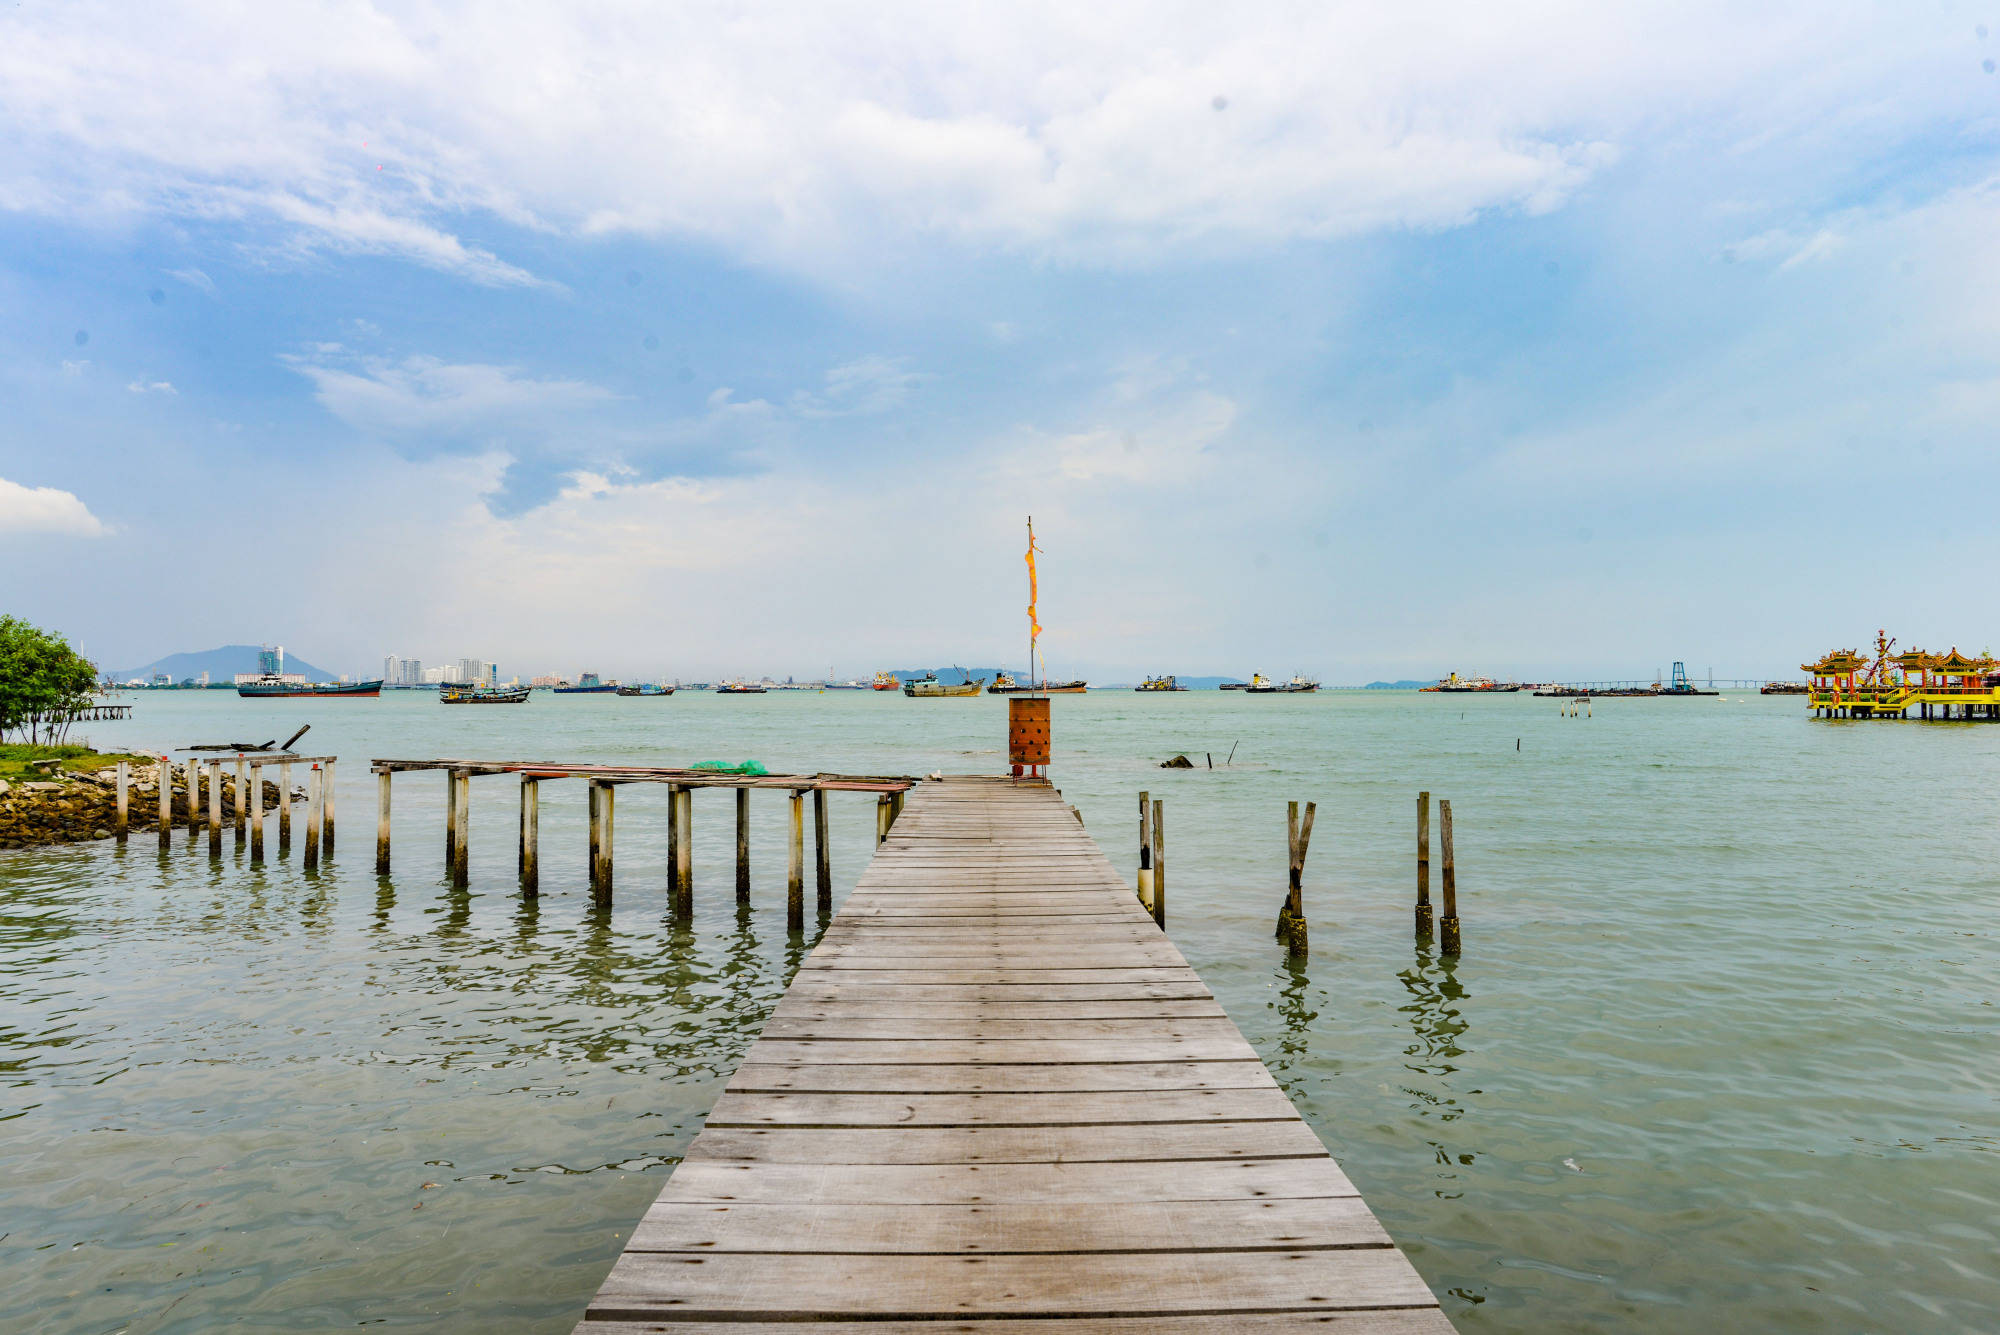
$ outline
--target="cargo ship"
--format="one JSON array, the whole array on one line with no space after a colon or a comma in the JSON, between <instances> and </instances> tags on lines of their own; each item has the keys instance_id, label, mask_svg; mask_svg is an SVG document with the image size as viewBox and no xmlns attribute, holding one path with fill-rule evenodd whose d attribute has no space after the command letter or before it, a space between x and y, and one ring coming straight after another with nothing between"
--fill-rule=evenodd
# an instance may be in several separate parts
<instances>
[{"instance_id":1,"label":"cargo ship","mask_svg":"<svg viewBox=\"0 0 2000 1335\"><path fill-rule=\"evenodd\" d=\"M619 688L615 680L608 683L600 681L598 674L591 672L585 672L580 675L579 681L575 684L556 685L552 690L557 694L603 694L616 693Z\"/></svg>"},{"instance_id":2,"label":"cargo ship","mask_svg":"<svg viewBox=\"0 0 2000 1335\"><path fill-rule=\"evenodd\" d=\"M927 673L924 678L902 683L903 694L910 698L932 698L978 696L985 684L985 678L972 679L956 684L946 684L939 680L934 673Z\"/></svg>"},{"instance_id":3,"label":"cargo ship","mask_svg":"<svg viewBox=\"0 0 2000 1335\"><path fill-rule=\"evenodd\" d=\"M1085 693L1088 683L1080 678L1068 681L1020 684L1007 673L1001 671L986 691L992 694L1072 694Z\"/></svg>"},{"instance_id":4,"label":"cargo ship","mask_svg":"<svg viewBox=\"0 0 2000 1335\"><path fill-rule=\"evenodd\" d=\"M445 704L516 704L525 702L529 699L531 688L526 686L510 687L506 688L472 685L446 684L440 687L439 700Z\"/></svg>"},{"instance_id":5,"label":"cargo ship","mask_svg":"<svg viewBox=\"0 0 2000 1335\"><path fill-rule=\"evenodd\" d=\"M902 683L894 674L887 672L878 672L874 677L871 688L876 691L890 691L898 689Z\"/></svg>"},{"instance_id":6,"label":"cargo ship","mask_svg":"<svg viewBox=\"0 0 2000 1335\"><path fill-rule=\"evenodd\" d=\"M1282 684L1274 684L1258 675L1253 675L1253 681L1246 689L1248 693L1258 694L1269 693L1314 693L1320 688L1318 682L1297 674L1287 682Z\"/></svg>"},{"instance_id":7,"label":"cargo ship","mask_svg":"<svg viewBox=\"0 0 2000 1335\"><path fill-rule=\"evenodd\" d=\"M633 686L617 686L616 693L621 697L656 697L672 695L676 688L671 684L653 685L642 684Z\"/></svg>"},{"instance_id":8,"label":"cargo ship","mask_svg":"<svg viewBox=\"0 0 2000 1335\"><path fill-rule=\"evenodd\" d=\"M715 687L715 693L734 695L761 694L767 693L768 687L762 684L737 681L726 681Z\"/></svg>"},{"instance_id":9,"label":"cargo ship","mask_svg":"<svg viewBox=\"0 0 2000 1335\"><path fill-rule=\"evenodd\" d=\"M1500 683L1485 677L1463 679L1454 672L1430 686L1419 688L1423 692L1450 693L1513 693L1522 689L1521 683L1515 682Z\"/></svg>"},{"instance_id":10,"label":"cargo ship","mask_svg":"<svg viewBox=\"0 0 2000 1335\"><path fill-rule=\"evenodd\" d=\"M1190 688L1178 685L1175 676L1168 675L1160 677L1148 677L1138 686L1133 689L1138 692L1176 692L1185 691Z\"/></svg>"},{"instance_id":11,"label":"cargo ship","mask_svg":"<svg viewBox=\"0 0 2000 1335\"><path fill-rule=\"evenodd\" d=\"M244 682L237 686L239 696L251 698L282 698L291 699L328 697L351 698L378 698L383 684L382 679L351 683L287 683L276 677L265 677L256 682Z\"/></svg>"}]
</instances>

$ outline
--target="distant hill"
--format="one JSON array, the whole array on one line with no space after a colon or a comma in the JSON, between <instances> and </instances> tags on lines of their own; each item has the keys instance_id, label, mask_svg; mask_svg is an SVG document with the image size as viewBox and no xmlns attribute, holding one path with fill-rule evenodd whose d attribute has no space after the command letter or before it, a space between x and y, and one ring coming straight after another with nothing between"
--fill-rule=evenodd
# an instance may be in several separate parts
<instances>
[{"instance_id":1,"label":"distant hill","mask_svg":"<svg viewBox=\"0 0 2000 1335\"><path fill-rule=\"evenodd\" d=\"M256 673L259 669L259 645L229 645L206 651L173 654L140 667L113 671L106 674L110 680L125 681L135 678L149 679L156 673L165 673L175 682L209 673L211 681L228 681L240 673ZM312 680L334 680L339 674L319 668L287 652L283 663L286 673L299 673Z\"/></svg>"},{"instance_id":2,"label":"distant hill","mask_svg":"<svg viewBox=\"0 0 2000 1335\"><path fill-rule=\"evenodd\" d=\"M1364 689L1393 690L1404 690L1419 689L1431 685L1433 681L1423 680L1401 680L1397 681L1376 681L1367 683Z\"/></svg>"}]
</instances>

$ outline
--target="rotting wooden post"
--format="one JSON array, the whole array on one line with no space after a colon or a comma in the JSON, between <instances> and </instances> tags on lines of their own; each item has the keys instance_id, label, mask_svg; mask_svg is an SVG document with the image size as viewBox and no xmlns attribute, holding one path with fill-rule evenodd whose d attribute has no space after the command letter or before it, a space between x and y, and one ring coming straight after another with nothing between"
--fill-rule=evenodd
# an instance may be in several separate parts
<instances>
[{"instance_id":1,"label":"rotting wooden post","mask_svg":"<svg viewBox=\"0 0 2000 1335\"><path fill-rule=\"evenodd\" d=\"M239 757L235 762L235 808L233 819L235 842L240 850L247 842L247 778L246 761Z\"/></svg>"},{"instance_id":2,"label":"rotting wooden post","mask_svg":"<svg viewBox=\"0 0 2000 1335\"><path fill-rule=\"evenodd\" d=\"M602 866L601 850L602 830L600 792L601 785L593 779L587 783L588 805L588 828L587 853L589 874L588 880L593 902L602 904L602 895L600 885Z\"/></svg>"},{"instance_id":3,"label":"rotting wooden post","mask_svg":"<svg viewBox=\"0 0 2000 1335\"><path fill-rule=\"evenodd\" d=\"M832 882L830 866L827 795L823 788L814 788L813 793L813 808L815 835L816 910L823 914L832 912Z\"/></svg>"},{"instance_id":4,"label":"rotting wooden post","mask_svg":"<svg viewBox=\"0 0 2000 1335\"><path fill-rule=\"evenodd\" d=\"M324 763L322 787L322 829L323 851L327 857L332 857L335 838L335 797L337 788L335 761L330 759ZM261 791L258 799L261 805Z\"/></svg>"},{"instance_id":5,"label":"rotting wooden post","mask_svg":"<svg viewBox=\"0 0 2000 1335\"><path fill-rule=\"evenodd\" d=\"M171 848L172 813L172 770L170 758L161 755L156 769L158 786L157 819L159 845L162 849Z\"/></svg>"},{"instance_id":6,"label":"rotting wooden post","mask_svg":"<svg viewBox=\"0 0 2000 1335\"><path fill-rule=\"evenodd\" d=\"M612 904L614 877L615 798L616 786L610 783L602 783L600 787L598 806L600 840L598 857L599 869L596 891L596 904L608 908Z\"/></svg>"},{"instance_id":7,"label":"rotting wooden post","mask_svg":"<svg viewBox=\"0 0 2000 1335\"><path fill-rule=\"evenodd\" d=\"M1417 827L1417 897L1415 911L1415 937L1420 940L1430 938L1433 933L1433 911L1429 890L1430 874L1429 839L1430 797L1429 791L1421 791L1418 796Z\"/></svg>"},{"instance_id":8,"label":"rotting wooden post","mask_svg":"<svg viewBox=\"0 0 2000 1335\"><path fill-rule=\"evenodd\" d=\"M681 910L681 899L679 870L680 860L679 856L682 837L680 796L680 785L671 783L667 785L668 797L668 848L667 853L669 902L672 913L678 916Z\"/></svg>"},{"instance_id":9,"label":"rotting wooden post","mask_svg":"<svg viewBox=\"0 0 2000 1335\"><path fill-rule=\"evenodd\" d=\"M787 932L802 932L804 925L803 891L804 885L803 849L804 809L804 791L791 790L789 801L788 877L787 890Z\"/></svg>"},{"instance_id":10,"label":"rotting wooden post","mask_svg":"<svg viewBox=\"0 0 2000 1335\"><path fill-rule=\"evenodd\" d=\"M875 844L879 848L886 839L888 827L888 794L880 794L877 799L876 812L876 821Z\"/></svg>"},{"instance_id":11,"label":"rotting wooden post","mask_svg":"<svg viewBox=\"0 0 2000 1335\"><path fill-rule=\"evenodd\" d=\"M392 771L384 770L378 774L378 820L375 871L379 875L387 875L391 868L391 820L392 798Z\"/></svg>"},{"instance_id":12,"label":"rotting wooden post","mask_svg":"<svg viewBox=\"0 0 2000 1335\"><path fill-rule=\"evenodd\" d=\"M264 859L264 842L262 772L262 764L252 763L249 769L250 787L253 795L250 816L250 855L252 863L261 863Z\"/></svg>"},{"instance_id":13,"label":"rotting wooden post","mask_svg":"<svg viewBox=\"0 0 2000 1335\"><path fill-rule=\"evenodd\" d=\"M1296 958L1304 958L1309 952L1309 927L1303 913L1302 874L1309 846L1317 805L1309 801L1306 805L1303 822L1299 818L1298 804L1292 801L1288 806L1288 888L1286 898L1279 917L1278 937L1286 942L1289 954Z\"/></svg>"},{"instance_id":14,"label":"rotting wooden post","mask_svg":"<svg viewBox=\"0 0 2000 1335\"><path fill-rule=\"evenodd\" d=\"M1149 793L1139 793L1139 902L1145 905L1148 913L1153 911L1153 795Z\"/></svg>"},{"instance_id":15,"label":"rotting wooden post","mask_svg":"<svg viewBox=\"0 0 2000 1335\"><path fill-rule=\"evenodd\" d=\"M116 797L115 836L118 843L123 844L128 837L130 765L128 761L120 760L117 765L116 778Z\"/></svg>"},{"instance_id":16,"label":"rotting wooden post","mask_svg":"<svg viewBox=\"0 0 2000 1335\"><path fill-rule=\"evenodd\" d=\"M1441 867L1441 895L1443 914L1440 926L1440 951L1442 955L1456 956L1461 953L1460 921L1457 913L1451 803L1447 800L1439 800Z\"/></svg>"},{"instance_id":17,"label":"rotting wooden post","mask_svg":"<svg viewBox=\"0 0 2000 1335\"><path fill-rule=\"evenodd\" d=\"M453 820L453 857L450 870L450 878L453 887L464 888L469 884L469 836L470 772L465 770L452 770L454 803Z\"/></svg>"},{"instance_id":18,"label":"rotting wooden post","mask_svg":"<svg viewBox=\"0 0 2000 1335\"><path fill-rule=\"evenodd\" d=\"M319 766L315 763L310 769L307 778L306 821L302 865L305 870L312 871L317 869L319 862L319 823L318 814L321 797L321 778Z\"/></svg>"},{"instance_id":19,"label":"rotting wooden post","mask_svg":"<svg viewBox=\"0 0 2000 1335\"><path fill-rule=\"evenodd\" d=\"M455 864L457 831L456 810L459 790L454 772L446 768L444 772L446 780L445 848L444 865L448 878Z\"/></svg>"},{"instance_id":20,"label":"rotting wooden post","mask_svg":"<svg viewBox=\"0 0 2000 1335\"><path fill-rule=\"evenodd\" d=\"M538 800L539 779L524 776L521 781L520 800L520 835L518 865L520 889L524 897L538 897Z\"/></svg>"},{"instance_id":21,"label":"rotting wooden post","mask_svg":"<svg viewBox=\"0 0 2000 1335\"><path fill-rule=\"evenodd\" d=\"M903 811L907 794L903 791L897 791L889 794L889 802L888 825L891 830Z\"/></svg>"},{"instance_id":22,"label":"rotting wooden post","mask_svg":"<svg viewBox=\"0 0 2000 1335\"><path fill-rule=\"evenodd\" d=\"M1152 911L1155 923L1164 930L1166 915L1166 858L1163 817L1163 801L1155 799L1152 804L1151 834L1152 846Z\"/></svg>"},{"instance_id":23,"label":"rotting wooden post","mask_svg":"<svg viewBox=\"0 0 2000 1335\"><path fill-rule=\"evenodd\" d=\"M278 847L281 855L289 851L291 843L291 818L292 784L290 777L290 761L280 763L279 831Z\"/></svg>"},{"instance_id":24,"label":"rotting wooden post","mask_svg":"<svg viewBox=\"0 0 2000 1335\"><path fill-rule=\"evenodd\" d=\"M207 774L208 813L207 817L209 856L220 858L222 851L223 811L222 804L222 773L220 762L209 761L205 766Z\"/></svg>"},{"instance_id":25,"label":"rotting wooden post","mask_svg":"<svg viewBox=\"0 0 2000 1335\"><path fill-rule=\"evenodd\" d=\"M679 840L674 852L673 876L676 912L684 922L691 921L693 914L692 853L692 785L679 785L670 800L678 816Z\"/></svg>"},{"instance_id":26,"label":"rotting wooden post","mask_svg":"<svg viewBox=\"0 0 2000 1335\"><path fill-rule=\"evenodd\" d=\"M736 824L736 897L738 903L747 905L750 901L751 888L750 869L749 808L750 791L746 785L735 788Z\"/></svg>"}]
</instances>

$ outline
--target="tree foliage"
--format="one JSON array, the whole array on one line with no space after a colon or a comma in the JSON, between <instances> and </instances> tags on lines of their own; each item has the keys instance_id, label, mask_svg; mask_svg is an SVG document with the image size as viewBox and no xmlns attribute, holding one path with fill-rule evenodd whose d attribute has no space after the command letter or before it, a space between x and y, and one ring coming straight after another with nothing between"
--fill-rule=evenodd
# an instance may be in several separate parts
<instances>
[{"instance_id":1,"label":"tree foliage","mask_svg":"<svg viewBox=\"0 0 2000 1335\"><path fill-rule=\"evenodd\" d=\"M12 616L0 615L0 738L13 732L28 744L61 743L76 715L91 704L97 674L95 667L75 651L63 637Z\"/></svg>"}]
</instances>

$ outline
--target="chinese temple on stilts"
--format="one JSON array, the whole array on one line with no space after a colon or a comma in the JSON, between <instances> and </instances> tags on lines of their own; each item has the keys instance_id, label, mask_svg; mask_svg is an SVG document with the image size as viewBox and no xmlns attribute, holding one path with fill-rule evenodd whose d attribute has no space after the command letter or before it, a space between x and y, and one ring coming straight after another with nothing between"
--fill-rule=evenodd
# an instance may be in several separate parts
<instances>
[{"instance_id":1,"label":"chinese temple on stilts","mask_svg":"<svg viewBox=\"0 0 2000 1335\"><path fill-rule=\"evenodd\" d=\"M1962 654L1956 647L1944 655L1917 650L1892 655L1894 641L1879 631L1873 658L1854 650L1839 650L1801 668L1813 677L1807 700L1816 718L1909 718L1913 708L1923 720L2000 720L2000 659Z\"/></svg>"}]
</instances>

